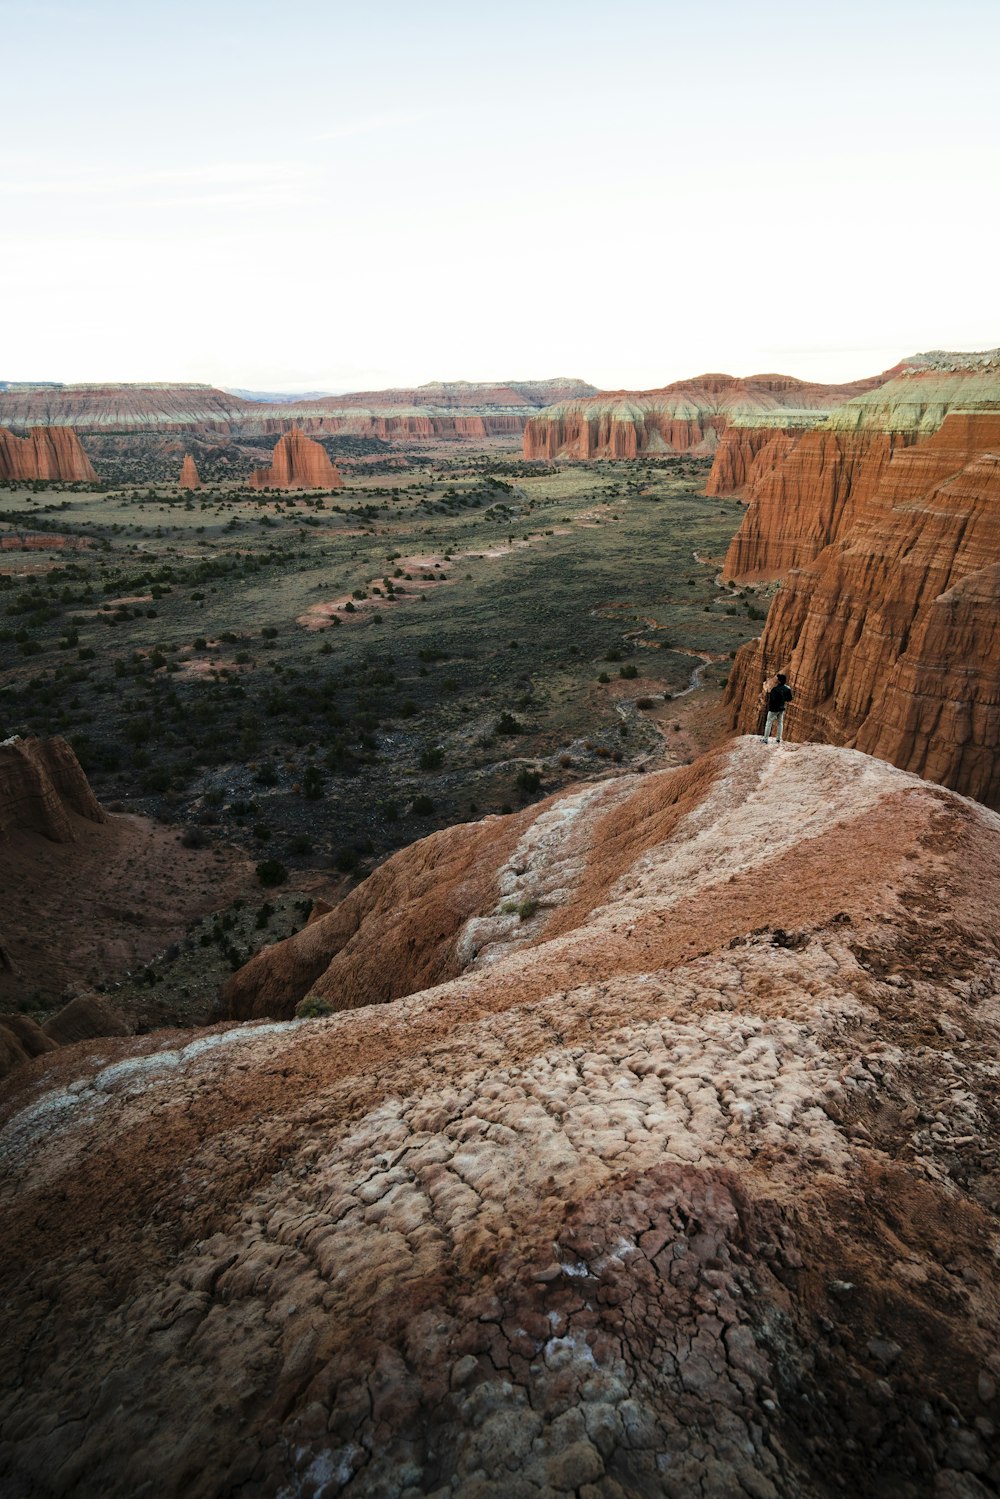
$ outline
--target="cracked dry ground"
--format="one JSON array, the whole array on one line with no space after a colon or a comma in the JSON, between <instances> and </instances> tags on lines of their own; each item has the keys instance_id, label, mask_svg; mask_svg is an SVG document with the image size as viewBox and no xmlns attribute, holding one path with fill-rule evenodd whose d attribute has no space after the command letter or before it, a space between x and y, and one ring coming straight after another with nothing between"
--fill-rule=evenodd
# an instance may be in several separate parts
<instances>
[{"instance_id":1,"label":"cracked dry ground","mask_svg":"<svg viewBox=\"0 0 1000 1499\"><path fill-rule=\"evenodd\" d=\"M526 946L486 909L460 926L458 976L415 995L317 1020L225 1027L69 1047L18 1072L4 1111L0 1474L5 1495L379 1496L495 1499L871 1495L974 1499L997 1492L998 1014L998 816L855 752L807 745L776 752L746 739L686 770L609 781L534 808L517 850L497 819L496 900L512 877L546 894L541 923ZM397 918L393 908L368 913L370 943Z\"/></svg>"}]
</instances>

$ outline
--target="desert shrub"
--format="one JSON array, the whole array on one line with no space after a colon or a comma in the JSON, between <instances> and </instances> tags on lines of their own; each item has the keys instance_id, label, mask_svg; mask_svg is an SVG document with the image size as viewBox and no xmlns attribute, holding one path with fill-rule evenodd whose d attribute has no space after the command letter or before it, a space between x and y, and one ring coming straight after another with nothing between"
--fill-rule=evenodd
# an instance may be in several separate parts
<instances>
[{"instance_id":1,"label":"desert shrub","mask_svg":"<svg viewBox=\"0 0 1000 1499\"><path fill-rule=\"evenodd\" d=\"M636 708L643 710L651 710L654 706L654 700L646 695L636 700Z\"/></svg>"},{"instance_id":2,"label":"desert shrub","mask_svg":"<svg viewBox=\"0 0 1000 1499\"><path fill-rule=\"evenodd\" d=\"M252 828L254 838L261 842L265 842L270 840L272 836L272 830L265 824L257 824Z\"/></svg>"},{"instance_id":3,"label":"desert shrub","mask_svg":"<svg viewBox=\"0 0 1000 1499\"><path fill-rule=\"evenodd\" d=\"M210 839L202 827L185 827L181 837L182 846L189 849L202 849L210 845Z\"/></svg>"},{"instance_id":4,"label":"desert shrub","mask_svg":"<svg viewBox=\"0 0 1000 1499\"><path fill-rule=\"evenodd\" d=\"M620 677L624 679L635 679L639 676L638 668L635 664L630 663L620 667Z\"/></svg>"},{"instance_id":5,"label":"desert shrub","mask_svg":"<svg viewBox=\"0 0 1000 1499\"><path fill-rule=\"evenodd\" d=\"M411 810L413 814L421 816L428 816L433 815L435 808L433 800L424 793L415 797L411 804Z\"/></svg>"},{"instance_id":6,"label":"desert shrub","mask_svg":"<svg viewBox=\"0 0 1000 1499\"><path fill-rule=\"evenodd\" d=\"M426 749L421 753L419 762L421 770L430 771L435 770L441 767L444 761L444 752L440 745Z\"/></svg>"},{"instance_id":7,"label":"desert shrub","mask_svg":"<svg viewBox=\"0 0 1000 1499\"><path fill-rule=\"evenodd\" d=\"M505 709L495 722L493 731L495 735L512 736L520 735L525 732L524 726L511 714Z\"/></svg>"},{"instance_id":8,"label":"desert shrub","mask_svg":"<svg viewBox=\"0 0 1000 1499\"><path fill-rule=\"evenodd\" d=\"M295 834L289 841L288 847L290 852L294 855L304 855L310 853L313 847L312 841L308 835L304 834Z\"/></svg>"},{"instance_id":9,"label":"desert shrub","mask_svg":"<svg viewBox=\"0 0 1000 1499\"><path fill-rule=\"evenodd\" d=\"M360 859L358 851L352 847L346 846L339 849L334 856L334 866L340 873L350 873L357 869Z\"/></svg>"},{"instance_id":10,"label":"desert shrub","mask_svg":"<svg viewBox=\"0 0 1000 1499\"><path fill-rule=\"evenodd\" d=\"M541 772L535 769L530 769L523 766L517 773L515 785L522 796L527 796L538 790L541 782Z\"/></svg>"},{"instance_id":11,"label":"desert shrub","mask_svg":"<svg viewBox=\"0 0 1000 1499\"><path fill-rule=\"evenodd\" d=\"M257 864L256 872L259 883L266 887L274 887L285 883L288 878L288 872L285 866L275 859L268 859Z\"/></svg>"},{"instance_id":12,"label":"desert shrub","mask_svg":"<svg viewBox=\"0 0 1000 1499\"><path fill-rule=\"evenodd\" d=\"M622 658L622 654L619 648L612 648L607 651L604 660L611 662L619 662Z\"/></svg>"},{"instance_id":13,"label":"desert shrub","mask_svg":"<svg viewBox=\"0 0 1000 1499\"><path fill-rule=\"evenodd\" d=\"M255 929L261 929L266 928L276 909L270 902L264 902L258 909L255 919Z\"/></svg>"},{"instance_id":14,"label":"desert shrub","mask_svg":"<svg viewBox=\"0 0 1000 1499\"><path fill-rule=\"evenodd\" d=\"M313 994L307 994L297 1005L294 1013L296 1018L304 1019L325 1017L334 1013L332 1004L329 1000Z\"/></svg>"},{"instance_id":15,"label":"desert shrub","mask_svg":"<svg viewBox=\"0 0 1000 1499\"><path fill-rule=\"evenodd\" d=\"M568 754L564 753L559 756L558 761L560 768L565 769L571 768L573 765L572 757Z\"/></svg>"},{"instance_id":16,"label":"desert shrub","mask_svg":"<svg viewBox=\"0 0 1000 1499\"><path fill-rule=\"evenodd\" d=\"M609 684L611 679L610 676L606 671L601 671L597 679L600 684Z\"/></svg>"}]
</instances>

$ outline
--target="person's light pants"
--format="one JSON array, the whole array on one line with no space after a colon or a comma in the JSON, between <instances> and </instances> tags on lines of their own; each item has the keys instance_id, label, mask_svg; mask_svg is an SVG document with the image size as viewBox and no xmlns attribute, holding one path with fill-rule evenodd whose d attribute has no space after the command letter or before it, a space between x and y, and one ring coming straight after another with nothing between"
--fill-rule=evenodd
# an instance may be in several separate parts
<instances>
[{"instance_id":1,"label":"person's light pants","mask_svg":"<svg viewBox=\"0 0 1000 1499\"><path fill-rule=\"evenodd\" d=\"M766 718L765 728L763 736L765 743L770 737L772 728L776 723L777 727L777 742L782 743L783 719L783 709L780 713L768 710Z\"/></svg>"}]
</instances>

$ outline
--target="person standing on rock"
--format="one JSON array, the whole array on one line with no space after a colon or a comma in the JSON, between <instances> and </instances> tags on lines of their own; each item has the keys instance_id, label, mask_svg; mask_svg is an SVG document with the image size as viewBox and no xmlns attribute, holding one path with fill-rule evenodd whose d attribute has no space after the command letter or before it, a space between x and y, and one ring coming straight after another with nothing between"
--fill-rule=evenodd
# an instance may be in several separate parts
<instances>
[{"instance_id":1,"label":"person standing on rock","mask_svg":"<svg viewBox=\"0 0 1000 1499\"><path fill-rule=\"evenodd\" d=\"M779 672L772 686L765 685L767 692L767 712L763 737L764 744L769 743L772 727L777 726L777 742L781 744L783 736L783 717L786 704L792 699L792 691L788 685L786 675Z\"/></svg>"}]
</instances>

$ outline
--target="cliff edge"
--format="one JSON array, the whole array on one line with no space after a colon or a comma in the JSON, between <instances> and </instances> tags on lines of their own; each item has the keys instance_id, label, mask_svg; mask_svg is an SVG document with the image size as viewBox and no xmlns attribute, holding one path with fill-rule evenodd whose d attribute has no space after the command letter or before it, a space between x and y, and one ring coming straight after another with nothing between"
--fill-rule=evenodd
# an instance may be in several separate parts
<instances>
[{"instance_id":1,"label":"cliff edge","mask_svg":"<svg viewBox=\"0 0 1000 1499\"><path fill-rule=\"evenodd\" d=\"M0 1117L4 1242L0 1265L0 1469L12 1493L84 1495L240 1495L578 1496L821 1499L833 1492L969 1499L998 1485L1000 1303L996 1291L1000 891L986 876L1000 858L1000 817L858 752L817 745L772 749L744 739L684 769L575 787L512 820L486 820L480 843L456 829L443 886L417 896L420 845L363 919L371 944L389 938L407 878L413 925L449 979L404 997L315 1019L116 1039L39 1056L16 1073ZM405 940L385 949L384 966L422 973ZM326 966L330 1002L349 981Z\"/></svg>"}]
</instances>

